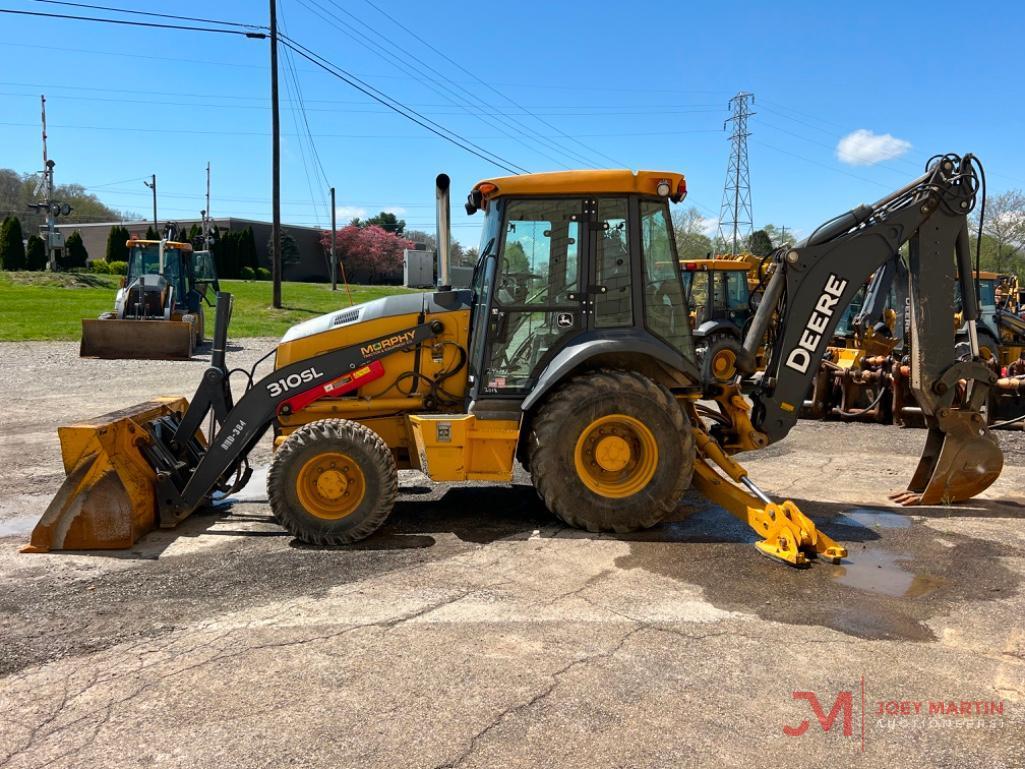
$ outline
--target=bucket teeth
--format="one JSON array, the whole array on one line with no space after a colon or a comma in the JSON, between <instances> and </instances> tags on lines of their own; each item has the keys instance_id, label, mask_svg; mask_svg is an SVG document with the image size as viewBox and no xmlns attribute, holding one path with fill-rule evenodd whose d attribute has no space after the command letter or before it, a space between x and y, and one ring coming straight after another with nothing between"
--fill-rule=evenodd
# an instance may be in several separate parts
<instances>
[{"instance_id":1,"label":"bucket teeth","mask_svg":"<svg viewBox=\"0 0 1025 769\"><path fill-rule=\"evenodd\" d=\"M144 447L151 440L147 429L148 422L174 413L182 414L188 406L185 398L167 398L144 403L131 408L102 416L88 422L59 428L62 452L67 478L32 532L30 543L22 548L22 552L46 552L52 550L88 550L129 548L142 536L154 527L156 518L155 471L145 456Z\"/></svg>"},{"instance_id":2,"label":"bucket teeth","mask_svg":"<svg viewBox=\"0 0 1025 769\"><path fill-rule=\"evenodd\" d=\"M1000 475L1003 465L1003 456L996 439L986 426L983 417L977 411L965 411L951 408L939 410L935 425L930 425L927 440L917 468L907 490L891 495L890 499L904 506L946 504L968 500L988 488Z\"/></svg>"}]
</instances>

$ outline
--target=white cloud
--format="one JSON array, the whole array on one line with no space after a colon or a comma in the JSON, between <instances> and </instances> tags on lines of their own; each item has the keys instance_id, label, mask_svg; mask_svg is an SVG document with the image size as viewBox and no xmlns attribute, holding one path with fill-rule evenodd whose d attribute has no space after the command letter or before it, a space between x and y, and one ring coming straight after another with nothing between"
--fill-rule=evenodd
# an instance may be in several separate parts
<instances>
[{"instance_id":1,"label":"white cloud","mask_svg":"<svg viewBox=\"0 0 1025 769\"><path fill-rule=\"evenodd\" d=\"M866 129L858 129L840 139L836 151L838 159L842 162L850 165L861 166L873 165L883 161L899 157L911 149L911 143L905 140L896 138L890 134L876 134Z\"/></svg>"},{"instance_id":2,"label":"white cloud","mask_svg":"<svg viewBox=\"0 0 1025 769\"><path fill-rule=\"evenodd\" d=\"M374 207L372 212L367 208L363 206L349 205L344 205L336 207L336 216L341 221L347 222L354 218L364 218L375 215L381 211L395 214L396 216L400 216L406 213L406 209L400 206L390 206Z\"/></svg>"},{"instance_id":3,"label":"white cloud","mask_svg":"<svg viewBox=\"0 0 1025 769\"><path fill-rule=\"evenodd\" d=\"M354 218L362 218L366 216L367 212L365 208L354 206L345 205L336 207L336 218L342 221L347 222Z\"/></svg>"}]
</instances>

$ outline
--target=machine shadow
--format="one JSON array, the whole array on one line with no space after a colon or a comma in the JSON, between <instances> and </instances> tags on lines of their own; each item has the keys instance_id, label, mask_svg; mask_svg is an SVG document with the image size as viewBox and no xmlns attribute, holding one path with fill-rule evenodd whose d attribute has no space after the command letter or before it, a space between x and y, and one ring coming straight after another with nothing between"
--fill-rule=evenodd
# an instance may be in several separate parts
<instances>
[{"instance_id":1,"label":"machine shadow","mask_svg":"<svg viewBox=\"0 0 1025 769\"><path fill-rule=\"evenodd\" d=\"M681 502L676 515L653 529L628 534L594 533L567 527L547 510L532 486L524 482L505 486L448 486L432 500L415 497L433 493L431 487L404 487L387 523L371 538L353 545L325 547L292 541L291 546L303 549L372 550L402 549L433 546L438 535L450 534L467 543L486 545L500 540L521 541L534 537L615 540L628 542L753 544L759 538L748 526L695 492L689 492ZM848 542L864 542L879 539L879 534L864 525L832 519L851 509L847 506L827 506L799 500L798 505L832 536Z\"/></svg>"}]
</instances>

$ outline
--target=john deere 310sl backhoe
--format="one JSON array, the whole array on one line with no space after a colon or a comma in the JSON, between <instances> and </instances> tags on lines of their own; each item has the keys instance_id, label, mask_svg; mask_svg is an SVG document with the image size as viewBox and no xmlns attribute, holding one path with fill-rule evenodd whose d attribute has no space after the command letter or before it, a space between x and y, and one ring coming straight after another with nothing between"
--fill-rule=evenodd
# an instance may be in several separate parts
<instances>
[{"instance_id":1,"label":"john deere 310sl backhoe","mask_svg":"<svg viewBox=\"0 0 1025 769\"><path fill-rule=\"evenodd\" d=\"M967 226L978 188L974 158L948 155L936 159L922 176L872 206L860 206L820 227L806 241L775 253L776 267L743 344L721 338L697 363L668 206L686 196L685 178L678 173L608 170L527 175L482 181L469 193L467 212L484 211L480 254L470 289L452 290L446 285L449 226L448 177L438 177L440 287L433 293L393 296L322 316L289 329L276 349L274 371L234 396L224 358L231 297L219 294L212 361L194 397L157 400L60 430L68 479L34 531L29 550L127 547L152 526L172 527L220 491L229 494L249 479L247 456L266 430L273 431L276 453L267 479L271 507L280 525L305 542L345 545L368 537L385 522L396 498L398 468L418 468L435 481L510 481L518 458L550 511L569 524L593 531L625 532L655 525L672 513L690 486L754 527L761 552L798 566L816 555L836 561L847 555L790 501L773 502L732 457L786 437L841 313L861 283L905 242L910 242L915 388L931 424L928 445L901 503L930 504L964 500L989 486L1002 470L1002 454L978 414L994 376L984 365L955 357L950 305L957 273L970 325L977 316L970 268ZM773 325L765 374L754 378L753 358ZM208 438L199 431L211 413L216 428Z\"/></svg>"}]
</instances>

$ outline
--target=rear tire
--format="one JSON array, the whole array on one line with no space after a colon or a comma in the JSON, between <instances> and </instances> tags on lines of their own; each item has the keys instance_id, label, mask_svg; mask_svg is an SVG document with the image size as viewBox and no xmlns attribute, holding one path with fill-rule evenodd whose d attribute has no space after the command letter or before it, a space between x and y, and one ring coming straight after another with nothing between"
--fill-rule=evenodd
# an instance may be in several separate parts
<instances>
[{"instance_id":1,"label":"rear tire","mask_svg":"<svg viewBox=\"0 0 1025 769\"><path fill-rule=\"evenodd\" d=\"M275 518L290 533L303 542L321 545L341 545L354 543L371 535L385 522L393 507L398 491L397 467L392 453L380 436L366 426L348 420L328 419L306 424L291 434L276 451L268 476L268 495Z\"/></svg>"},{"instance_id":2,"label":"rear tire","mask_svg":"<svg viewBox=\"0 0 1025 769\"><path fill-rule=\"evenodd\" d=\"M654 526L674 512L691 481L694 457L694 443L689 421L669 390L636 372L603 370L578 376L559 388L544 404L532 424L529 440L529 464L533 483L549 510L569 525L590 531L623 533Z\"/></svg>"}]
</instances>

